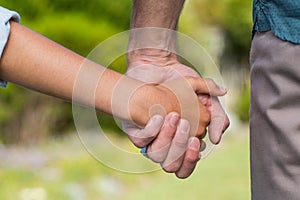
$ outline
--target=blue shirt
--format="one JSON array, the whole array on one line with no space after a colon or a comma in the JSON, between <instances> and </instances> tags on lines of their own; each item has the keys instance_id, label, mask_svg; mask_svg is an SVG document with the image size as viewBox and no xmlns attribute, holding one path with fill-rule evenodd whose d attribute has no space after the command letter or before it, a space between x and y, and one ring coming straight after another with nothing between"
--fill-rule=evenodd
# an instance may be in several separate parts
<instances>
[{"instance_id":1,"label":"blue shirt","mask_svg":"<svg viewBox=\"0 0 300 200\"><path fill-rule=\"evenodd\" d=\"M254 31L266 31L271 30L274 34L274 35L283 40L298 44L300 44L300 0L253 0L253 16L254 28L253 26Z\"/></svg>"},{"instance_id":2,"label":"blue shirt","mask_svg":"<svg viewBox=\"0 0 300 200\"><path fill-rule=\"evenodd\" d=\"M18 14L18 13L8 10L0 6L0 60L2 55L2 54L8 39L10 31L10 25L9 21L12 20L19 22L20 18L20 17ZM0 87L6 87L7 82L0 79Z\"/></svg>"}]
</instances>

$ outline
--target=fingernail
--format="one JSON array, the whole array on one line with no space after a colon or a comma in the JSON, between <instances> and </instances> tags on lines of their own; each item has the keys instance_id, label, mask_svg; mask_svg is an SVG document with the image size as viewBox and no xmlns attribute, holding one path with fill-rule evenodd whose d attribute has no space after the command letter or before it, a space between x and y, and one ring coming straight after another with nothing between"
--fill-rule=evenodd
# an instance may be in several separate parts
<instances>
[{"instance_id":1,"label":"fingernail","mask_svg":"<svg viewBox=\"0 0 300 200\"><path fill-rule=\"evenodd\" d=\"M169 121L170 125L172 126L176 126L177 123L179 119L179 115L176 113L172 113L171 117Z\"/></svg>"},{"instance_id":2,"label":"fingernail","mask_svg":"<svg viewBox=\"0 0 300 200\"><path fill-rule=\"evenodd\" d=\"M196 141L198 140L198 139L194 137L193 137L189 139L189 145L188 143L189 148L194 150L197 151L198 151L200 147L200 143Z\"/></svg>"},{"instance_id":3,"label":"fingernail","mask_svg":"<svg viewBox=\"0 0 300 200\"><path fill-rule=\"evenodd\" d=\"M153 121L155 125L162 125L163 123L164 118L160 115L157 115L153 116Z\"/></svg>"},{"instance_id":4,"label":"fingernail","mask_svg":"<svg viewBox=\"0 0 300 200\"><path fill-rule=\"evenodd\" d=\"M180 133L185 134L189 134L190 126L188 121L184 119L182 119L181 118L179 127Z\"/></svg>"},{"instance_id":5,"label":"fingernail","mask_svg":"<svg viewBox=\"0 0 300 200\"><path fill-rule=\"evenodd\" d=\"M221 122L220 121L220 119L216 118L214 118L211 122L209 128L209 135L210 139L213 144L218 144L220 142L222 135L222 130L223 132L222 128L223 126L222 124L224 123L220 123L223 121L222 120L221 118Z\"/></svg>"},{"instance_id":6,"label":"fingernail","mask_svg":"<svg viewBox=\"0 0 300 200\"><path fill-rule=\"evenodd\" d=\"M227 93L227 89L221 86L219 86L219 90L220 89L222 93Z\"/></svg>"}]
</instances>

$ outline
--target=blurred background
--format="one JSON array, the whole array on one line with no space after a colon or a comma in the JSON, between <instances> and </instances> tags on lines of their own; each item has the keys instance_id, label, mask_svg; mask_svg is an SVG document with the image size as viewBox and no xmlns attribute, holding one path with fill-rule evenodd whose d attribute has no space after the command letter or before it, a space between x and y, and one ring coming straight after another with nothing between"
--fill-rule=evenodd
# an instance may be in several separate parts
<instances>
[{"instance_id":1,"label":"blurred background","mask_svg":"<svg viewBox=\"0 0 300 200\"><path fill-rule=\"evenodd\" d=\"M231 126L221 142L208 157L201 161L193 175L186 180L179 180L173 175L159 171L147 174L141 174L137 175L118 172L103 165L91 157L81 144L77 136L73 120L71 104L66 102L37 93L12 84L5 89L0 90L0 199L40 200L53 199L87 200L100 199L179 199L238 200L250 198L248 126L249 94L249 67L248 60L251 41L251 0L187 0L180 19L179 31L189 36L205 47L219 67L226 87L229 91L226 98L226 108L231 120ZM119 0L1 0L1 6L17 11L21 16L21 23L72 50L86 57L92 49L102 41L115 34L129 29L132 1ZM128 143L126 135L121 131L110 116L99 112L98 115L101 126L113 137L115 142ZM125 58L122 57L111 64L110 68L124 73L126 69Z\"/></svg>"}]
</instances>

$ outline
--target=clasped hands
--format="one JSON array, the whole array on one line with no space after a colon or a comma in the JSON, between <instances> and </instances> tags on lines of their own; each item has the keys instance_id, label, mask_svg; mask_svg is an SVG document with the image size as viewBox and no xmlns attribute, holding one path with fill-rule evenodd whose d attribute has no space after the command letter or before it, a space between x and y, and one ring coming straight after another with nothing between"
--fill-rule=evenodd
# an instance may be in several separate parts
<instances>
[{"instance_id":1,"label":"clasped hands","mask_svg":"<svg viewBox=\"0 0 300 200\"><path fill-rule=\"evenodd\" d=\"M159 163L166 172L173 173L179 178L186 178L191 175L200 159L200 151L205 148L205 144L202 140L206 135L207 126L210 140L214 144L219 144L223 133L229 125L229 120L217 97L225 95L227 90L216 85L214 81L210 79L201 78L194 70L178 62L176 56L169 59L151 60L138 58L131 54L129 57L129 65L127 75L131 77L147 83L140 89L135 92L130 101L130 105L141 105L146 102L149 104L144 107L150 109L144 112L148 114L148 116L143 114L143 109L135 106L130 107L132 119L135 119L135 123L123 122L123 131L127 133L129 138L137 147L142 148L147 147L145 152L148 158L157 163ZM151 117L145 126L140 126L143 122L150 114Z\"/></svg>"}]
</instances>

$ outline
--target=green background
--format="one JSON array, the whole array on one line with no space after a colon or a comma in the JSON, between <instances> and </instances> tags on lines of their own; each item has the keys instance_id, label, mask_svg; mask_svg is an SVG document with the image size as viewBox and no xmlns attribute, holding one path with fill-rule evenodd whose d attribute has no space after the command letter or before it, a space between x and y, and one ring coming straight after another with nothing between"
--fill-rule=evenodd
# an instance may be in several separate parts
<instances>
[{"instance_id":1,"label":"green background","mask_svg":"<svg viewBox=\"0 0 300 200\"><path fill-rule=\"evenodd\" d=\"M220 200L249 199L250 188L249 181L248 131L249 89L249 73L248 54L251 42L251 0L191 0L186 2L179 24L179 30L191 37L204 46L219 67L228 91L226 105L232 124L220 145L214 149L213 153L199 164L192 177L185 180L178 180L174 176L161 171L142 175L126 174L111 169L94 160L84 149L76 136L71 107L69 103L27 90L10 83L6 89L0 89L0 157L2 161L0 165L0 199L29 199L35 195L40 199L183 199L213 199ZM16 11L21 15L21 23L72 50L86 57L92 49L104 40L115 34L129 29L132 2L123 0L2 0L0 5ZM117 143L129 142L125 136L115 124L111 117L99 112L100 125L115 138ZM125 60L123 56L112 64L111 68L122 73L126 70Z\"/></svg>"}]
</instances>

